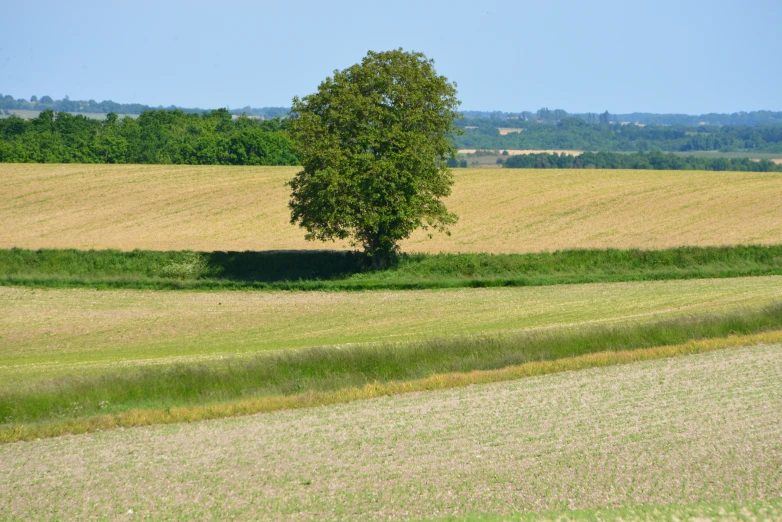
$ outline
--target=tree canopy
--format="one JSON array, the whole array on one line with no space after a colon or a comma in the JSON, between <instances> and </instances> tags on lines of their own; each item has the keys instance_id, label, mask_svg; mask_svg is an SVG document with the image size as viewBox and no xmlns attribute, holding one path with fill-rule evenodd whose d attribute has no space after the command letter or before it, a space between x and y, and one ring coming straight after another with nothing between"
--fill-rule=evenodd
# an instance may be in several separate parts
<instances>
[{"instance_id":1,"label":"tree canopy","mask_svg":"<svg viewBox=\"0 0 782 522\"><path fill-rule=\"evenodd\" d=\"M15 117L0 119L0 162L125 163L238 165L294 165L299 162L285 131L287 120L261 120L242 116L234 119L225 108L202 114L187 114L179 110L171 111L159 110L145 111L136 119L130 117L120 118L114 113L108 113L105 122L63 112L43 111L33 121Z\"/></svg>"},{"instance_id":2,"label":"tree canopy","mask_svg":"<svg viewBox=\"0 0 782 522\"><path fill-rule=\"evenodd\" d=\"M457 116L456 84L437 74L432 61L422 54L399 49L386 52L369 52L362 62L334 74L319 85L317 92L301 99L294 97L289 132L298 152L303 169L291 181L291 222L305 227L309 240L350 239L355 246L361 244L377 268L382 268L398 250L398 242L408 237L417 228L444 230L458 218L446 209L442 199L449 194L453 180L447 161L456 153L450 138L459 132L454 122Z\"/></svg>"}]
</instances>

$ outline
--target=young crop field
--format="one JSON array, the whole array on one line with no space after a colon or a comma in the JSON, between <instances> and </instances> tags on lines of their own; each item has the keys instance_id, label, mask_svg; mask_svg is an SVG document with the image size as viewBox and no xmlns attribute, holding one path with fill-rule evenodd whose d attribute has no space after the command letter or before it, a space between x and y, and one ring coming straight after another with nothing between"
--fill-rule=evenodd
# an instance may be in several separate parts
<instances>
[{"instance_id":1,"label":"young crop field","mask_svg":"<svg viewBox=\"0 0 782 522\"><path fill-rule=\"evenodd\" d=\"M782 213L778 212L782 195L782 175L775 173L676 171L456 169L453 193L445 203L461 217L449 237L438 233L430 240L420 231L401 244L405 252L471 252L512 253L550 251L577 248L665 248L690 245L782 244ZM287 182L296 171L296 167L228 167L0 164L0 189L5 203L0 209L0 248L94 248L213 251L218 250L251 251L350 248L347 244L306 242L303 231L289 223Z\"/></svg>"},{"instance_id":2,"label":"young crop field","mask_svg":"<svg viewBox=\"0 0 782 522\"><path fill-rule=\"evenodd\" d=\"M740 516L777 517L782 486L782 439L778 436L782 418L782 345L752 347L432 392L404 394L332 406L197 423L147 427L0 445L0 514L9 519L81 519L95 516L115 518L312 520L430 519L451 516L482 520L470 514L491 513L503 518L514 513L617 509L620 514L675 515L738 511Z\"/></svg>"}]
</instances>

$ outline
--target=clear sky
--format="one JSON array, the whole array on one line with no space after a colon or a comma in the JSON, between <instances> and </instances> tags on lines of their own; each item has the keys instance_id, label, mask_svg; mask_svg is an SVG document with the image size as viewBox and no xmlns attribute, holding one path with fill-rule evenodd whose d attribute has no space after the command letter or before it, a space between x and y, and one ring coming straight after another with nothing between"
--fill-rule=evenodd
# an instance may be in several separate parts
<instances>
[{"instance_id":1,"label":"clear sky","mask_svg":"<svg viewBox=\"0 0 782 522\"><path fill-rule=\"evenodd\" d=\"M331 73L360 61L367 51L397 48L419 51L434 59L438 72L457 82L463 110L533 111L543 106L577 112L659 112L700 113L782 108L782 0L519 1L507 0L460 1L397 0L389 1L182 1L14 1L5 2L0 40L0 94L29 99L30 95L118 101L203 108L289 106L294 95L308 95Z\"/></svg>"}]
</instances>

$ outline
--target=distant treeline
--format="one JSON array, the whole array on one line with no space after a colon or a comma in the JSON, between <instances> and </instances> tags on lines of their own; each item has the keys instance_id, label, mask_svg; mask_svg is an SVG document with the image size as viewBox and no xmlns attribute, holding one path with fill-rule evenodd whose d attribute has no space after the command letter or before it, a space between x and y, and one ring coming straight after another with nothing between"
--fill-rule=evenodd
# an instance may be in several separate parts
<instances>
[{"instance_id":1,"label":"distant treeline","mask_svg":"<svg viewBox=\"0 0 782 522\"><path fill-rule=\"evenodd\" d=\"M606 111L602 113L570 113L562 109L554 109L542 108L535 112L525 111L514 113L498 111L464 111L463 116L468 119L486 119L493 120L495 126L511 126L504 123L508 121L530 121L555 122L570 117L578 118L588 122L598 122L602 119L606 122L632 122L640 124L697 126L702 124L719 126L726 125L739 125L746 126L782 124L782 112L765 110L745 112L728 113L711 113L698 115L641 113L611 114Z\"/></svg>"},{"instance_id":2,"label":"distant treeline","mask_svg":"<svg viewBox=\"0 0 782 522\"><path fill-rule=\"evenodd\" d=\"M119 114L140 114L145 111L164 109L171 111L176 110L192 114L199 114L211 111L200 108L185 108L172 105L167 107L159 106L155 107L137 103L119 103L108 100L101 101L89 100L70 100L68 96L61 100L57 100L45 95L40 98L33 96L28 100L24 99L15 99L12 95L0 95L0 112L15 110L25 110L40 111L51 110L56 112L91 113L106 114L112 112ZM267 119L287 117L290 107L272 107L254 108L247 106L239 109L227 110L232 114L243 114L262 117Z\"/></svg>"},{"instance_id":3,"label":"distant treeline","mask_svg":"<svg viewBox=\"0 0 782 522\"><path fill-rule=\"evenodd\" d=\"M141 111L139 118L120 118L116 112L110 112L104 121L47 109L36 118L28 120L13 116L0 119L0 162L210 164L255 165L292 165L298 163L297 156L285 132L287 117L264 120L243 116L235 117L226 109L198 113L181 110L155 109ZM557 121L477 119L461 119L458 124L466 133L452 138L457 149L513 150L597 150L615 152L658 151L678 152L701 151L782 153L782 125L735 126L625 125L613 123L614 116L604 112L589 121L571 115ZM627 156L598 164L589 156L588 162L602 168L659 168L725 170L776 170L766 162L750 162L746 160L698 159L647 155L643 156ZM644 167L623 166L628 157L638 158L637 164L643 165L653 156L658 166ZM540 116L550 118L561 114L546 109ZM499 130L503 126L517 131L502 135ZM512 161L526 162L530 160L514 157ZM452 161L452 166L465 166L461 163Z\"/></svg>"},{"instance_id":4,"label":"distant treeline","mask_svg":"<svg viewBox=\"0 0 782 522\"><path fill-rule=\"evenodd\" d=\"M114 113L110 113L104 122L65 112L55 113L48 109L32 120L26 120L16 117L0 119L0 162L83 163L207 164L212 165L296 165L298 158L284 130L287 121L278 119L263 120L240 117L235 120L225 108L201 114L188 114L180 110L151 110L142 112L138 118L120 118Z\"/></svg>"},{"instance_id":5,"label":"distant treeline","mask_svg":"<svg viewBox=\"0 0 782 522\"><path fill-rule=\"evenodd\" d=\"M750 126L782 124L782 112L764 110L732 113L711 113L698 115L678 114L632 113L621 114L597 113L570 113L562 109L549 109L544 107L534 112L528 111L514 112L492 111L465 111L461 114L467 119L491 119L495 127L512 126L512 122L527 121L557 122L569 117L577 118L587 122L594 123L602 120L606 122L634 122L640 124L696 126L702 124L717 126L730 125ZM49 109L56 112L137 114L154 109L180 110L186 113L202 113L210 111L202 108L188 108L171 105L167 107L159 106L155 107L137 103L119 103L108 100L101 101L89 100L70 100L68 96L60 100L47 96L31 96L29 100L0 94L0 110L26 110L41 111ZM288 117L290 107L269 107L255 108L246 106L241 108L227 110L232 114L244 114L267 118Z\"/></svg>"},{"instance_id":6,"label":"distant treeline","mask_svg":"<svg viewBox=\"0 0 782 522\"><path fill-rule=\"evenodd\" d=\"M624 169L683 170L738 171L767 172L782 172L782 166L767 160L754 161L746 158L708 158L692 156L680 156L670 153L655 152L645 153L585 152L576 156L552 153L527 154L510 156L505 160L497 160L506 168L571 168Z\"/></svg>"},{"instance_id":7,"label":"distant treeline","mask_svg":"<svg viewBox=\"0 0 782 522\"><path fill-rule=\"evenodd\" d=\"M742 126L704 126L623 125L605 121L609 117L603 114L603 119L592 123L576 117L568 117L555 123L540 123L534 120L512 120L500 122L490 119L462 119L457 123L466 133L454 137L454 142L458 149L475 149L504 150L513 149L538 150L572 150L639 151L723 151L782 152L782 125ZM503 127L519 130L501 136L499 130Z\"/></svg>"}]
</instances>

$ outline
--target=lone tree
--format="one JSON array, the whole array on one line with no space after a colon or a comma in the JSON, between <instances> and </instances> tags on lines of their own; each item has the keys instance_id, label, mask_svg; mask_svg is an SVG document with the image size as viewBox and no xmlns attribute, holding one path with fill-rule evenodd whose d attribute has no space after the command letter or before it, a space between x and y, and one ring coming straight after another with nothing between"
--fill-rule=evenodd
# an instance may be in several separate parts
<instances>
[{"instance_id":1,"label":"lone tree","mask_svg":"<svg viewBox=\"0 0 782 522\"><path fill-rule=\"evenodd\" d=\"M456 222L457 217L447 210L441 199L449 194L453 180L446 161L456 153L448 135L459 132L454 123L457 113L456 84L437 74L432 61L422 54L399 49L386 52L369 52L362 62L334 74L319 85L317 92L301 99L294 97L292 107L291 136L300 154L303 169L289 182L292 192L290 203L291 222L307 229L306 240L350 239L352 245L361 245L377 269L384 268L399 249L398 242L420 227L448 233L447 226Z\"/></svg>"}]
</instances>

